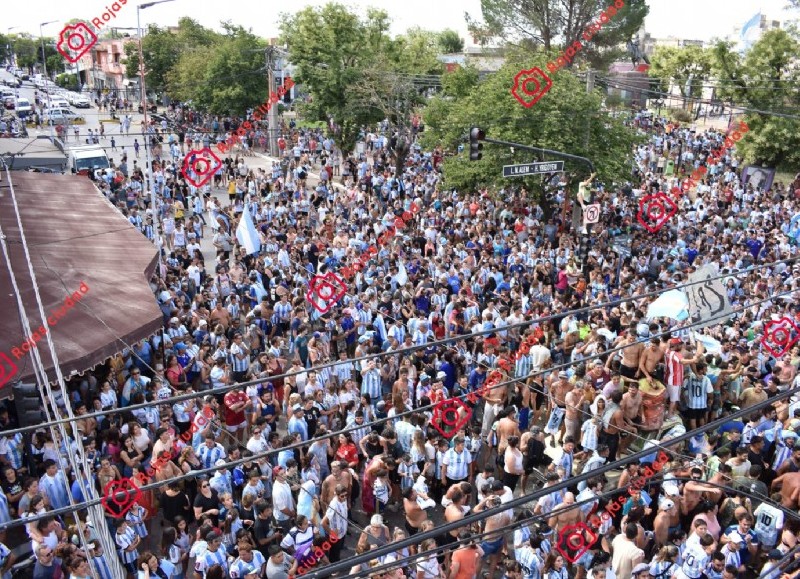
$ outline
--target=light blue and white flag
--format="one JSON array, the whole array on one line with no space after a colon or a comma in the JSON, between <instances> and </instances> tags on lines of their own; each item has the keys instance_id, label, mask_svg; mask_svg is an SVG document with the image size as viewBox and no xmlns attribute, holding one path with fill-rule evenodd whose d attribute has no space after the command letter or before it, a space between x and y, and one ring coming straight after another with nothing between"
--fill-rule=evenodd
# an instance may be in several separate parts
<instances>
[{"instance_id":1,"label":"light blue and white flag","mask_svg":"<svg viewBox=\"0 0 800 579\"><path fill-rule=\"evenodd\" d=\"M260 237L254 225L251 213L248 206L246 210L242 212L242 215L236 230L236 237L239 244L245 247L248 255L259 252L261 245Z\"/></svg>"},{"instance_id":2,"label":"light blue and white flag","mask_svg":"<svg viewBox=\"0 0 800 579\"><path fill-rule=\"evenodd\" d=\"M742 27L740 35L740 50L743 51L749 50L757 40L760 34L761 12L759 11L749 20Z\"/></svg>"}]
</instances>

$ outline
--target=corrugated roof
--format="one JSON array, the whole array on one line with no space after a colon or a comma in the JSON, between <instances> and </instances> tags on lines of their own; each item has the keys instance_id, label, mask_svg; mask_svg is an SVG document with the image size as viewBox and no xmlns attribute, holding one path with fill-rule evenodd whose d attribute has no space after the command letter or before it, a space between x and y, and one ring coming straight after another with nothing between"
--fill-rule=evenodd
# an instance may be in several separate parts
<instances>
[{"instance_id":1,"label":"corrugated roof","mask_svg":"<svg viewBox=\"0 0 800 579\"><path fill-rule=\"evenodd\" d=\"M65 376L86 370L158 330L162 323L162 315L148 282L158 263L155 247L109 203L86 177L38 173L12 172L2 174L0 185L0 220L11 263L32 332L41 326L41 321L6 176L10 173L44 310L53 325L51 330L62 372ZM8 388L9 378L33 381L32 358L27 353L18 359L13 350L25 342L16 294L13 287L5 254L0 256L0 291L2 311L0 318L0 388ZM39 341L39 351L50 379L56 379L47 343ZM82 298L69 308L67 297L77 291ZM9 363L18 366L13 374L7 367Z\"/></svg>"}]
</instances>

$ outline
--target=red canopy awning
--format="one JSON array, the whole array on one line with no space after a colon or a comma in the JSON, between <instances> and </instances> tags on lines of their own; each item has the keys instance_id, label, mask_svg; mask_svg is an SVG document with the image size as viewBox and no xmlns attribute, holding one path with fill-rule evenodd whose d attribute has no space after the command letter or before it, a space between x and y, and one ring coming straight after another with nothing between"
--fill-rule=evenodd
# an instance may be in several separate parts
<instances>
[{"instance_id":1,"label":"red canopy awning","mask_svg":"<svg viewBox=\"0 0 800 579\"><path fill-rule=\"evenodd\" d=\"M42 322L6 174L10 175L33 269L44 311L51 325L51 331L62 373L67 377L72 373L85 371L158 330L164 318L148 283L157 265L157 254L153 245L114 208L86 177L26 172L0 173L0 226L5 237L6 251L0 250L0 294L3 315L0 319L0 397L6 397L13 380L34 381L33 366L27 343L36 342L50 381L55 379L54 364L46 341L38 330ZM19 305L9 269L9 260L33 336L26 336L23 330Z\"/></svg>"}]
</instances>

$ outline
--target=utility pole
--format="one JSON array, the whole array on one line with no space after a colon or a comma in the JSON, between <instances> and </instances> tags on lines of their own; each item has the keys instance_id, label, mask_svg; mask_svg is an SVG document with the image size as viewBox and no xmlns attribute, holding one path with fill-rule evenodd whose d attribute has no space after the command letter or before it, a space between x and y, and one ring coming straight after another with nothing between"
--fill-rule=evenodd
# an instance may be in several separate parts
<instances>
[{"instance_id":1,"label":"utility pole","mask_svg":"<svg viewBox=\"0 0 800 579\"><path fill-rule=\"evenodd\" d=\"M277 143L278 137L278 101L271 104L268 113L268 138L270 155L276 158L280 156ZM270 97L276 93L274 74L275 50L275 46L268 46L266 50L268 82L267 96Z\"/></svg>"},{"instance_id":2,"label":"utility pole","mask_svg":"<svg viewBox=\"0 0 800 579\"><path fill-rule=\"evenodd\" d=\"M587 95L592 93L594 89L595 79L595 71L590 69L587 73L586 84L586 91ZM584 145L584 150L588 149L589 140L590 126L591 121L589 115L586 118L586 131Z\"/></svg>"}]
</instances>

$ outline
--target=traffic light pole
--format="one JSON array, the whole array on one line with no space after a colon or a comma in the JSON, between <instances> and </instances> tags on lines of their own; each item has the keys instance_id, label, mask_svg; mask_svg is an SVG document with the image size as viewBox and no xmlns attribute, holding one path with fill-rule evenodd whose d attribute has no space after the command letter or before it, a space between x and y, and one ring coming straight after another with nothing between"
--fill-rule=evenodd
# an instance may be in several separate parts
<instances>
[{"instance_id":1,"label":"traffic light pole","mask_svg":"<svg viewBox=\"0 0 800 579\"><path fill-rule=\"evenodd\" d=\"M588 165L591 173L595 173L594 165L589 159L582 157L558 151L525 145L517 143L493 139L485 137L482 140L488 143L512 147L516 149L526 150L551 155L562 158L577 161Z\"/></svg>"}]
</instances>

